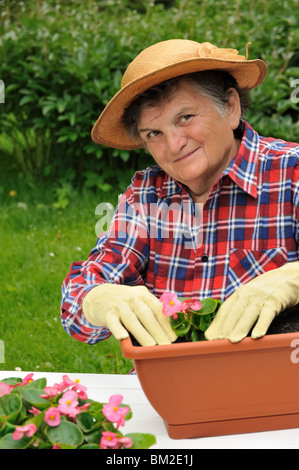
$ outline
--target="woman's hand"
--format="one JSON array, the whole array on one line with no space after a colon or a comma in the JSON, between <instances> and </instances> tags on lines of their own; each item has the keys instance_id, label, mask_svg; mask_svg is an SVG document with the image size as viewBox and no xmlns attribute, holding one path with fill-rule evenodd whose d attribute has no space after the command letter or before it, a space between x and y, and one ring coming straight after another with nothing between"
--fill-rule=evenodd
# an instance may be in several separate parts
<instances>
[{"instance_id":1,"label":"woman's hand","mask_svg":"<svg viewBox=\"0 0 299 470\"><path fill-rule=\"evenodd\" d=\"M205 333L206 339L210 340L223 339L227 338L233 343L238 342L248 335L250 329L254 326L251 336L255 339L265 335L273 319L282 311L299 303L299 262L291 262L283 266L260 275L246 284L238 288L220 307L215 318L210 326Z\"/></svg>"},{"instance_id":2,"label":"woman's hand","mask_svg":"<svg viewBox=\"0 0 299 470\"><path fill-rule=\"evenodd\" d=\"M142 346L149 346L157 344L169 344L178 338L170 326L169 318L162 313L162 303L152 294L148 290L145 286L129 286L104 283L93 288L88 292L83 301L83 313L88 322L96 326L106 326L116 338L120 340L128 337L130 332Z\"/></svg>"}]
</instances>

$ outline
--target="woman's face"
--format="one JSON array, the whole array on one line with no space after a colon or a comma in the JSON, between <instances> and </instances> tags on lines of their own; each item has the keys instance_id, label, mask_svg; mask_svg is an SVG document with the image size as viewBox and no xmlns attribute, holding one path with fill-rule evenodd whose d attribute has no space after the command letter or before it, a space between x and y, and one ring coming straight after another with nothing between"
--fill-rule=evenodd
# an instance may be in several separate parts
<instances>
[{"instance_id":1,"label":"woman's face","mask_svg":"<svg viewBox=\"0 0 299 470\"><path fill-rule=\"evenodd\" d=\"M142 109L140 115L138 130L148 150L158 165L173 178L189 187L194 194L199 195L209 191L214 182L238 151L239 143L234 137L233 130L238 126L241 112L239 99L237 92L233 91L229 102L223 115L220 114L215 105L209 98L202 96L188 82L182 82L174 96L163 105L158 107L148 106Z\"/></svg>"}]
</instances>

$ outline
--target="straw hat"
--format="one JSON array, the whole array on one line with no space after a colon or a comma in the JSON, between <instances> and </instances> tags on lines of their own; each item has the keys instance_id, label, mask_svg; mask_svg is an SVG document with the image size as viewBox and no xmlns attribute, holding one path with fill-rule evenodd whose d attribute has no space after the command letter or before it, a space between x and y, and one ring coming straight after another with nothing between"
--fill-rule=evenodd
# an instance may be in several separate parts
<instances>
[{"instance_id":1,"label":"straw hat","mask_svg":"<svg viewBox=\"0 0 299 470\"><path fill-rule=\"evenodd\" d=\"M262 83L267 73L267 66L261 59L247 60L247 57L239 55L238 50L219 48L207 42L203 43L182 39L172 39L157 43L145 49L130 63L123 76L121 83L121 88L109 102L99 117L92 130L91 137L97 143L120 149L134 149L143 147L141 140L129 138L126 130L121 121L124 110L130 105L137 95L166 80L182 75L194 72L208 70L225 70L235 77L240 88L251 89Z\"/></svg>"}]
</instances>

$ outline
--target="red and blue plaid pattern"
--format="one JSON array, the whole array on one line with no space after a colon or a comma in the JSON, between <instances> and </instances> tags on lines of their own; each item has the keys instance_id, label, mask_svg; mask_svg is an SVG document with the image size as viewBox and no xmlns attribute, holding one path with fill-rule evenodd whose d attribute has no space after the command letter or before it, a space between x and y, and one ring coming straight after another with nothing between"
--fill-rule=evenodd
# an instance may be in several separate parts
<instances>
[{"instance_id":1,"label":"red and blue plaid pattern","mask_svg":"<svg viewBox=\"0 0 299 470\"><path fill-rule=\"evenodd\" d=\"M136 173L127 191L122 195L107 234L99 238L87 261L73 263L62 287L61 317L63 326L70 335L84 342L95 343L110 336L109 330L103 327L96 327L88 323L82 312L81 303L89 289L104 282L132 285L146 285L150 291L158 297L165 291L175 292L179 295L196 299L212 297L224 300L243 284L263 273L281 266L285 263L298 260L299 180L299 144L259 136L246 122L245 130L238 154L214 184L208 199L203 208L196 205L182 185L169 177L157 165Z\"/></svg>"}]
</instances>

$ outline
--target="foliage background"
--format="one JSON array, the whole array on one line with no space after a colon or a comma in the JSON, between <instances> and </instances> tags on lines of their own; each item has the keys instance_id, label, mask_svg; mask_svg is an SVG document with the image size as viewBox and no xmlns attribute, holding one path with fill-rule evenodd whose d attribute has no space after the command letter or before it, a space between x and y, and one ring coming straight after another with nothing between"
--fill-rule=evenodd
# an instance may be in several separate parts
<instances>
[{"instance_id":1,"label":"foliage background","mask_svg":"<svg viewBox=\"0 0 299 470\"><path fill-rule=\"evenodd\" d=\"M221 47L233 47L245 54L246 43L251 42L248 58L261 58L268 64L269 72L262 86L251 92L251 106L245 117L262 134L299 142L298 103L291 99L295 81L299 89L299 53L298 0L188 0L149 1L141 0L84 0L56 1L52 0L0 1L0 77L5 85L5 103L0 103L0 169L1 173L0 192L2 210L0 216L1 248L4 264L0 277L0 293L2 301L0 316L0 336L6 340L6 362L2 367L10 369L16 366L29 369L118 373L127 371L130 364L122 359L118 344L112 338L92 347L72 340L66 335L59 324L60 286L72 261L86 257L95 243L95 206L102 201L116 202L118 193L124 190L135 170L150 163L149 157L141 151L130 152L110 149L94 144L90 138L90 131L100 112L119 87L121 76L128 64L140 50L156 42L175 37L211 42Z\"/></svg>"},{"instance_id":2,"label":"foliage background","mask_svg":"<svg viewBox=\"0 0 299 470\"><path fill-rule=\"evenodd\" d=\"M19 169L41 176L45 179L64 181L108 191L116 185L121 188L144 159L143 153L108 149L91 142L90 131L100 112L119 88L121 76L126 67L139 51L153 43L173 37L192 39L201 42L208 41L223 47L234 47L244 54L247 42L252 42L248 58L261 58L268 64L269 73L263 85L252 92L252 104L247 118L260 133L299 141L298 105L290 100L292 79L299 79L299 49L298 0L228 0L178 0L159 2L140 0L119 0L51 1L30 0L25 2L13 1L2 2L2 18L0 48L1 77L6 85L5 93L6 103L0 109L1 123L0 149L10 155Z\"/></svg>"}]
</instances>

